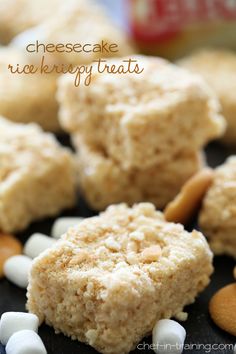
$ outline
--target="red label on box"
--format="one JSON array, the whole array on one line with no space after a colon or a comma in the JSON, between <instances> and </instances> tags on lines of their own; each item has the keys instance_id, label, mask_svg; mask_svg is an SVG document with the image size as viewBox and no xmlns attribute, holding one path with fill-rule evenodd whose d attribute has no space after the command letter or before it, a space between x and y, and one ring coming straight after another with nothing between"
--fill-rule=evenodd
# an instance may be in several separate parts
<instances>
[{"instance_id":1,"label":"red label on box","mask_svg":"<svg viewBox=\"0 0 236 354\"><path fill-rule=\"evenodd\" d=\"M153 40L165 40L174 36L179 32L190 25L200 24L207 21L225 20L230 21L236 19L236 0L130 0L131 16L131 26L134 37L138 40L152 41Z\"/></svg>"}]
</instances>

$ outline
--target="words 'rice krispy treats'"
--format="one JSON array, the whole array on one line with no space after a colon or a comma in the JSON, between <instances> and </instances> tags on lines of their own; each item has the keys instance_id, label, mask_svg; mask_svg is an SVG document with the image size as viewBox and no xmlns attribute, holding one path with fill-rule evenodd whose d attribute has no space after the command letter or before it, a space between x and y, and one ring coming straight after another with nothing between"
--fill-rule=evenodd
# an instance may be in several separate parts
<instances>
[{"instance_id":1,"label":"words 'rice krispy treats'","mask_svg":"<svg viewBox=\"0 0 236 354\"><path fill-rule=\"evenodd\" d=\"M134 57L138 62L140 67L145 68L141 74L129 73L124 74L94 73L91 85L75 87L69 75L60 79L58 97L60 104L60 122L65 130L73 134L80 134L87 143L94 144L105 150L107 154L125 168L135 167L144 168L166 161L175 155L189 150L190 145L192 150L198 150L210 140L219 136L224 132L225 122L218 112L219 108L218 101L212 96L210 91L201 78L171 64L163 59L140 56ZM118 65L128 58L122 58L118 60L114 60L110 62Z\"/></svg>"},{"instance_id":2,"label":"words 'rice krispy treats'","mask_svg":"<svg viewBox=\"0 0 236 354\"><path fill-rule=\"evenodd\" d=\"M74 161L68 149L61 147L54 137L50 134L43 133L39 127L33 124L27 125L13 123L5 119L0 117L0 230L6 232L13 232L22 230L29 225L30 222L43 217L56 215L60 211L65 208L70 207L74 204L76 195L76 186L74 168Z\"/></svg>"},{"instance_id":3,"label":"words 'rice krispy treats'","mask_svg":"<svg viewBox=\"0 0 236 354\"><path fill-rule=\"evenodd\" d=\"M236 145L236 73L235 69L236 65L236 54L232 51L220 49L206 49L194 53L188 57L181 60L179 64L184 67L202 75L219 99L222 106L222 112L228 124L226 132L223 138L224 142L232 145Z\"/></svg>"},{"instance_id":4,"label":"words 'rice krispy treats'","mask_svg":"<svg viewBox=\"0 0 236 354\"><path fill-rule=\"evenodd\" d=\"M29 37L31 43L39 42L45 44L51 43L55 45L60 44L69 46L63 50L54 50L50 49L50 55L55 62L66 64L87 64L99 58L128 55L135 52L133 47L125 33L112 22L109 17L103 9L96 1L82 0L70 0L58 6L59 10L56 12L56 16L52 16L40 25L22 33L13 40L14 45L26 46L29 42ZM101 52L99 49L92 51L92 45L103 43L107 43L106 50ZM72 51L68 51L68 47L72 45L76 45L76 49ZM42 44L39 50L39 54L42 54ZM87 44L84 51L82 48L83 44ZM113 45L112 50L108 50L110 45Z\"/></svg>"},{"instance_id":5,"label":"words 'rice krispy treats'","mask_svg":"<svg viewBox=\"0 0 236 354\"><path fill-rule=\"evenodd\" d=\"M203 204L199 219L200 226L206 236L208 237L211 248L215 254L227 254L236 257L236 236L235 238L236 230L236 156L232 156L226 160L226 162L215 170L213 182L212 186L208 190L203 202Z\"/></svg>"},{"instance_id":6,"label":"words 'rice krispy treats'","mask_svg":"<svg viewBox=\"0 0 236 354\"><path fill-rule=\"evenodd\" d=\"M58 76L53 74L43 75L35 73L35 74L12 74L8 68L9 64L14 66L14 71L17 64L24 65L31 64L29 55L27 55L18 49L6 47L0 47L0 114L15 122L24 123L34 122L39 124L43 129L51 131L59 131L60 129L59 123L57 118L58 110L58 105L55 97L57 85L57 80Z\"/></svg>"},{"instance_id":7,"label":"words 'rice krispy treats'","mask_svg":"<svg viewBox=\"0 0 236 354\"><path fill-rule=\"evenodd\" d=\"M72 140L77 151L77 157L78 177L81 190L90 206L96 210L102 210L111 204L125 202L130 205L138 202L147 201L152 202L157 208L161 209L176 196L182 186L188 179L202 168L203 162L203 156L199 153L189 151L182 155L176 155L169 162L152 166L145 169L132 168L124 170L118 163L106 155L103 150L91 146L81 141L80 137L74 136Z\"/></svg>"},{"instance_id":8,"label":"words 'rice krispy treats'","mask_svg":"<svg viewBox=\"0 0 236 354\"><path fill-rule=\"evenodd\" d=\"M108 354L122 354L130 352L144 336L150 334L157 320L177 316L182 311L184 306L193 302L198 293L204 289L209 282L209 277L212 272L212 254L204 237L200 232L194 231L190 233L184 230L183 225L170 223L164 220L162 213L155 211L154 205L147 203L141 203L129 208L124 204L109 207L106 211L99 216L86 219L68 231L54 246L40 255L33 263L29 282L27 307L29 311L35 314L56 330L75 339L88 343L101 353Z\"/></svg>"}]
</instances>

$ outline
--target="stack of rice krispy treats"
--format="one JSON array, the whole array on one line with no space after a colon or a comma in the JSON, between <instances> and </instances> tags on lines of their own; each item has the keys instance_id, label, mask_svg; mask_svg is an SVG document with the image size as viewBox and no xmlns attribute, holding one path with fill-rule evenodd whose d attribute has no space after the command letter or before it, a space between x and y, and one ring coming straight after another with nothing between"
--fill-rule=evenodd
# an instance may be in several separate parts
<instances>
[{"instance_id":1,"label":"stack of rice krispy treats","mask_svg":"<svg viewBox=\"0 0 236 354\"><path fill-rule=\"evenodd\" d=\"M222 135L225 129L225 121L219 113L220 108L218 102L208 87L200 77L159 58L136 56L135 58L144 69L141 75L130 73L124 75L103 73L93 74L92 83L88 86L82 85L76 88L70 76L63 76L59 81L58 99L60 104L59 120L63 128L70 133L76 150L79 180L81 189L89 204L93 209L100 210L113 203L125 202L129 204L142 201L148 201L154 203L157 208L163 208L178 192L183 184L202 167L203 162L202 149L207 142ZM109 60L118 65L125 58Z\"/></svg>"}]
</instances>

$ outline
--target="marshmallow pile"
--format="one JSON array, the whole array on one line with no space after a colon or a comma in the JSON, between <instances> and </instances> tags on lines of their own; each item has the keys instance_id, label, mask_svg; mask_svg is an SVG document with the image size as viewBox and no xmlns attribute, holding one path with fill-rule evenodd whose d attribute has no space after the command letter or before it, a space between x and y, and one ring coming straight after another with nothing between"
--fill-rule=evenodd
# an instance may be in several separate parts
<instances>
[{"instance_id":1,"label":"marshmallow pile","mask_svg":"<svg viewBox=\"0 0 236 354\"><path fill-rule=\"evenodd\" d=\"M23 255L16 255L8 258L4 264L3 269L4 274L7 279L19 287L23 288L27 288L28 284L29 273L32 265L32 260L38 256L44 251L54 245L57 239L59 239L69 228L74 226L84 219L80 217L63 217L57 219L54 223L52 227L51 233L52 237L39 233L35 233L31 235L25 244L23 251Z\"/></svg>"},{"instance_id":2,"label":"marshmallow pile","mask_svg":"<svg viewBox=\"0 0 236 354\"><path fill-rule=\"evenodd\" d=\"M37 333L38 332L39 320L36 315L22 312L6 312L1 316L0 327L0 342L5 346L6 354L47 354L46 349L41 339Z\"/></svg>"}]
</instances>

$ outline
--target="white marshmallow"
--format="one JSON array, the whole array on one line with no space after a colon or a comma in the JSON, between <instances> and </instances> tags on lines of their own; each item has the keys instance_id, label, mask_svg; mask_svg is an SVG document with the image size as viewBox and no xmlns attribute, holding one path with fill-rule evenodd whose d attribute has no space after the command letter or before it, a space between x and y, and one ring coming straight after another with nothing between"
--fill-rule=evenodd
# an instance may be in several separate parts
<instances>
[{"instance_id":1,"label":"white marshmallow","mask_svg":"<svg viewBox=\"0 0 236 354\"><path fill-rule=\"evenodd\" d=\"M6 345L10 337L16 332L27 329L30 330L37 332L39 324L39 320L37 316L33 314L21 312L7 312L3 314L2 314L0 322L0 340L3 345Z\"/></svg>"},{"instance_id":2,"label":"white marshmallow","mask_svg":"<svg viewBox=\"0 0 236 354\"><path fill-rule=\"evenodd\" d=\"M52 227L51 234L54 238L59 238L65 233L66 233L69 228L81 222L84 218L80 217L60 217L62 218L58 218L54 223Z\"/></svg>"},{"instance_id":3,"label":"white marshmallow","mask_svg":"<svg viewBox=\"0 0 236 354\"><path fill-rule=\"evenodd\" d=\"M47 354L46 348L45 347L41 339L38 335L38 334L33 331L29 330L23 330L17 332L11 336L6 346L6 354Z\"/></svg>"},{"instance_id":4,"label":"white marshmallow","mask_svg":"<svg viewBox=\"0 0 236 354\"><path fill-rule=\"evenodd\" d=\"M28 285L28 280L30 269L31 269L32 261L29 257L22 255L17 255L12 257L11 257L4 263L3 270L5 275L7 279L14 283L16 285L22 288L26 288Z\"/></svg>"},{"instance_id":5,"label":"white marshmallow","mask_svg":"<svg viewBox=\"0 0 236 354\"><path fill-rule=\"evenodd\" d=\"M23 252L25 255L31 258L35 258L36 257L45 250L51 247L56 241L56 240L43 234L39 233L36 233L30 236L30 237L27 241L24 247Z\"/></svg>"},{"instance_id":6,"label":"white marshmallow","mask_svg":"<svg viewBox=\"0 0 236 354\"><path fill-rule=\"evenodd\" d=\"M181 354L183 350L183 347L186 336L186 332L184 328L177 322L172 320L164 319L157 322L154 328L152 333L153 345L153 349L156 354Z\"/></svg>"}]
</instances>

